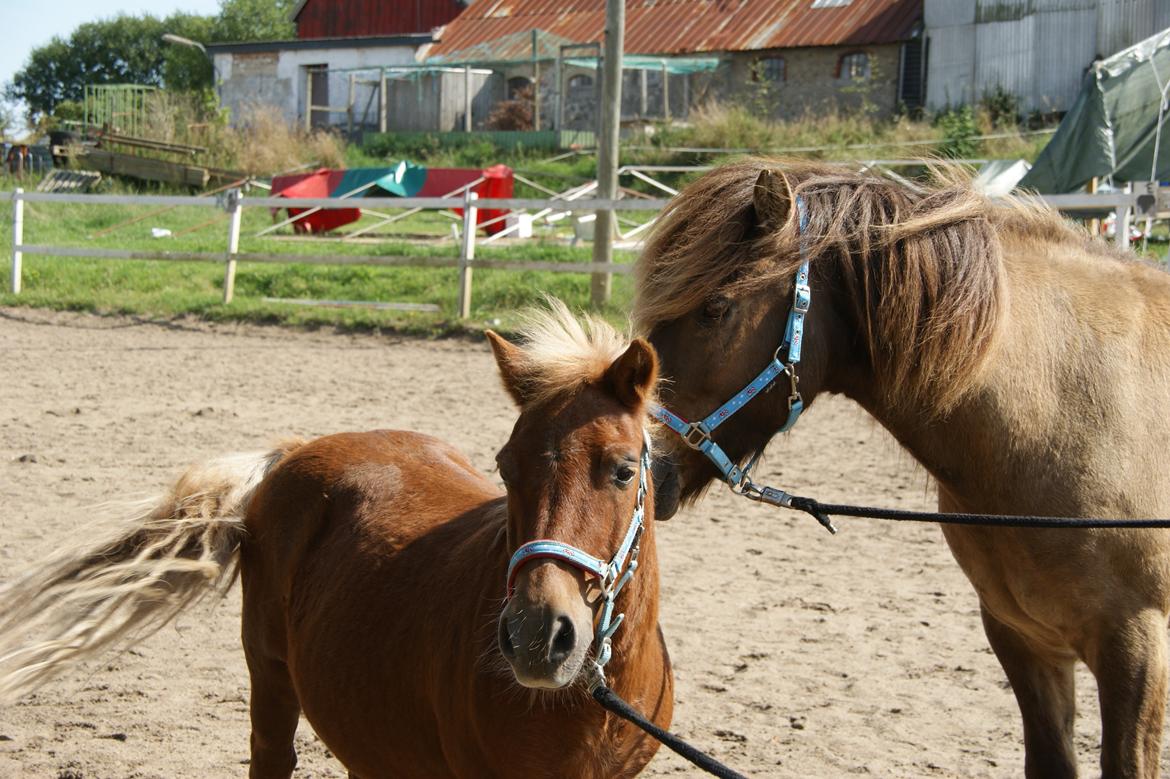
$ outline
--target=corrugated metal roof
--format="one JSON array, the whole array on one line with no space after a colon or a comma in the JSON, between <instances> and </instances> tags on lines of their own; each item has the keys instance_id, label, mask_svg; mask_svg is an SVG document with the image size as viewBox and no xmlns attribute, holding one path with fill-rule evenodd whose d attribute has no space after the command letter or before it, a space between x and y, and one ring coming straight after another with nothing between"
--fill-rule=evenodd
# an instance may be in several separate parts
<instances>
[{"instance_id":1,"label":"corrugated metal roof","mask_svg":"<svg viewBox=\"0 0 1170 779\"><path fill-rule=\"evenodd\" d=\"M923 0L852 0L848 4L813 8L813 0L626 0L625 51L638 54L680 54L833 45L861 45L891 43L906 40L923 13ZM520 32L537 29L577 42L600 41L605 27L605 0L477 0L444 28L430 56L444 56Z\"/></svg>"}]
</instances>

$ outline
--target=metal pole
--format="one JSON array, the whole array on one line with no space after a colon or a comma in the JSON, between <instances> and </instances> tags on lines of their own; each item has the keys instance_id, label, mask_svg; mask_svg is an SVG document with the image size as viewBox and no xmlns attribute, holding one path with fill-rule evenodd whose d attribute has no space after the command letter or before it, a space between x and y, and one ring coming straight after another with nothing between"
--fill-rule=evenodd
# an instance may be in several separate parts
<instances>
[{"instance_id":1,"label":"metal pole","mask_svg":"<svg viewBox=\"0 0 1170 779\"><path fill-rule=\"evenodd\" d=\"M465 193L464 200L463 231L459 270L459 288L458 297L459 317L464 320L470 316L472 285L472 263L474 259L477 224L477 210L475 203L478 197L477 193L471 192L469 188Z\"/></svg>"},{"instance_id":2,"label":"metal pole","mask_svg":"<svg viewBox=\"0 0 1170 779\"><path fill-rule=\"evenodd\" d=\"M538 32L536 28L532 28L531 36L533 76L534 124L533 130L539 131L541 123L540 120L540 71L538 55Z\"/></svg>"},{"instance_id":3,"label":"metal pole","mask_svg":"<svg viewBox=\"0 0 1170 779\"><path fill-rule=\"evenodd\" d=\"M601 134L598 139L598 161L597 165L598 197L602 199L612 199L616 196L620 130L622 57L624 45L625 0L607 0L602 109L603 121ZM613 210L598 210L594 225L593 262L609 264L612 260ZM612 286L612 273L593 273L591 287L591 300L596 307L608 302Z\"/></svg>"},{"instance_id":4,"label":"metal pole","mask_svg":"<svg viewBox=\"0 0 1170 779\"><path fill-rule=\"evenodd\" d=\"M12 262L10 286L13 294L21 293L22 257L23 252L19 250L23 243L23 220L24 210L23 189L18 187L14 189L13 202Z\"/></svg>"},{"instance_id":5,"label":"metal pole","mask_svg":"<svg viewBox=\"0 0 1170 779\"><path fill-rule=\"evenodd\" d=\"M471 70L470 65L465 65L463 74L464 78L463 82L464 86L464 131L468 133L472 132L472 105L471 82Z\"/></svg>"},{"instance_id":6,"label":"metal pole","mask_svg":"<svg viewBox=\"0 0 1170 779\"><path fill-rule=\"evenodd\" d=\"M667 65L664 61L662 68L663 101L664 109L664 120L669 122L670 118L669 87L669 74Z\"/></svg>"},{"instance_id":7,"label":"metal pole","mask_svg":"<svg viewBox=\"0 0 1170 779\"><path fill-rule=\"evenodd\" d=\"M238 252L242 218L243 202L242 192L237 189L227 192L227 209L230 215L228 243L224 287L224 304L231 304L234 294L234 286L237 263L235 256Z\"/></svg>"}]
</instances>

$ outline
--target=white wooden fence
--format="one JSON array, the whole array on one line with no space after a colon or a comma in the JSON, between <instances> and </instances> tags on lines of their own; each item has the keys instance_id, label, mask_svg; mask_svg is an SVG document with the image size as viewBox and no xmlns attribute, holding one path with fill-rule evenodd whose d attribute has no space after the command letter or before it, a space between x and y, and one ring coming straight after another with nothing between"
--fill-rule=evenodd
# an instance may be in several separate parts
<instances>
[{"instance_id":1,"label":"white wooden fence","mask_svg":"<svg viewBox=\"0 0 1170 779\"><path fill-rule=\"evenodd\" d=\"M455 268L459 270L458 308L461 319L470 316L473 268L583 273L630 274L632 266L618 263L572 263L529 261L479 261L475 259L478 208L525 210L553 209L566 212L623 211L660 211L667 205L667 200L633 199L618 200L549 198L545 199L501 198L482 199L469 191L462 197L367 198L348 202L333 198L244 197L240 190L230 190L217 198L182 196L99 195L28 192L17 189L10 195L13 201L11 264L11 292L21 293L22 260L25 254L110 259L216 262L225 264L224 303L231 303L238 263L288 263ZM360 206L364 208L408 209L463 209L461 246L459 257L411 256L377 256L239 252L243 208L350 208ZM137 251L24 243L24 204L28 202L214 208L226 210L229 215L225 252ZM1147 215L1166 210L1170 192L1164 188L1153 195L1140 191L1046 196L1044 202L1067 213L1114 210L1116 214L1116 241L1125 245L1131 214Z\"/></svg>"},{"instance_id":2,"label":"white wooden fence","mask_svg":"<svg viewBox=\"0 0 1170 779\"><path fill-rule=\"evenodd\" d=\"M539 261L476 261L475 256L478 209L555 210L564 212L625 211L659 211L666 206L666 200L542 199L504 198L482 199L470 191L462 197L362 198L358 200L319 198L245 197L238 189L225 192L220 197L112 195L26 192L18 188L11 195L13 200L11 292L20 294L23 256L27 254L119 260L151 260L225 263L224 303L232 302L236 272L239 262L458 268L459 272L458 308L461 319L470 315L473 268L581 273L629 274L632 269L628 263L570 263ZM463 209L461 242L459 257L413 256L374 256L323 254L276 254L239 251L243 208L316 209L342 208L385 209ZM209 208L225 210L229 215L225 252L141 251L24 243L24 206L26 202Z\"/></svg>"}]
</instances>

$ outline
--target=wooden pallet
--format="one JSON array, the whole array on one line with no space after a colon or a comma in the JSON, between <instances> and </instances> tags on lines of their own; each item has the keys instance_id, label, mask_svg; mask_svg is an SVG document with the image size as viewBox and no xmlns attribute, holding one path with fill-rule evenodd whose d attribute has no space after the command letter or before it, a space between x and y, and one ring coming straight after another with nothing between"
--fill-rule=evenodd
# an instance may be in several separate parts
<instances>
[{"instance_id":1,"label":"wooden pallet","mask_svg":"<svg viewBox=\"0 0 1170 779\"><path fill-rule=\"evenodd\" d=\"M37 192L86 192L101 180L102 174L96 171L53 169L43 178L36 188Z\"/></svg>"}]
</instances>

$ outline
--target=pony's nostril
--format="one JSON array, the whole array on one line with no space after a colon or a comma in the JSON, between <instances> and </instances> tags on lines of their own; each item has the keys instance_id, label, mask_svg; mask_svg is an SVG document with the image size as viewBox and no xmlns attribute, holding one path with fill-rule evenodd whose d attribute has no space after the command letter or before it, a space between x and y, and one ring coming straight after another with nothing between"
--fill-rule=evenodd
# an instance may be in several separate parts
<instances>
[{"instance_id":1,"label":"pony's nostril","mask_svg":"<svg viewBox=\"0 0 1170 779\"><path fill-rule=\"evenodd\" d=\"M514 659L516 651L512 642L506 619L499 619L498 641L501 652L508 660Z\"/></svg>"},{"instance_id":2,"label":"pony's nostril","mask_svg":"<svg viewBox=\"0 0 1170 779\"><path fill-rule=\"evenodd\" d=\"M574 651L576 643L575 629L571 620L567 617L562 616L557 619L556 630L551 642L549 659L554 663L562 662Z\"/></svg>"}]
</instances>

